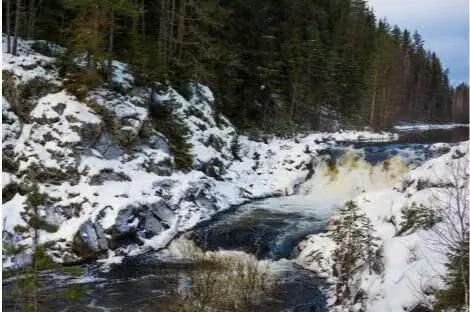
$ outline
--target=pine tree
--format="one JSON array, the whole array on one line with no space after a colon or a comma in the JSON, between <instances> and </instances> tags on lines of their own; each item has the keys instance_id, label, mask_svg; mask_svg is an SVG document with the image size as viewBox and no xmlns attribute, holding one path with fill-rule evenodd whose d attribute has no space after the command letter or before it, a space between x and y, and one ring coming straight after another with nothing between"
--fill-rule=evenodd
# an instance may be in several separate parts
<instances>
[{"instance_id":1,"label":"pine tree","mask_svg":"<svg viewBox=\"0 0 470 312\"><path fill-rule=\"evenodd\" d=\"M365 214L361 212L356 203L352 201L348 201L339 212L338 222L335 230L329 235L336 244L333 256L334 264L338 281L336 288L336 293L338 302L346 300L351 296L349 282L353 275L356 269L365 264L368 268L369 272L372 273L372 268L376 260L377 238L373 235L374 231L372 224Z\"/></svg>"},{"instance_id":2,"label":"pine tree","mask_svg":"<svg viewBox=\"0 0 470 312\"><path fill-rule=\"evenodd\" d=\"M6 0L6 23L7 41L7 53L11 53L12 52L11 49L11 0Z\"/></svg>"},{"instance_id":3,"label":"pine tree","mask_svg":"<svg viewBox=\"0 0 470 312\"><path fill-rule=\"evenodd\" d=\"M25 311L32 311L36 312L40 310L41 303L44 299L39 293L40 284L39 271L50 268L57 267L47 254L47 249L49 244L40 244L40 231L43 230L49 232L56 232L58 227L41 219L41 214L40 210L43 209L46 202L46 196L40 193L37 186L34 186L32 191L27 198L27 210L22 216L27 226L16 226L15 231L18 235L29 236L32 244L28 245L17 244L16 246L6 246L5 252L7 256L17 256L29 250L31 255L31 264L24 267L23 272L23 276L14 287L14 295L20 298L20 303L23 307Z\"/></svg>"},{"instance_id":4,"label":"pine tree","mask_svg":"<svg viewBox=\"0 0 470 312\"><path fill-rule=\"evenodd\" d=\"M400 231L396 234L399 235L410 230L415 231L418 229L428 229L432 227L439 222L442 221L438 214L430 208L420 204L419 205L413 202L409 206L402 209L403 220L400 224Z\"/></svg>"},{"instance_id":5,"label":"pine tree","mask_svg":"<svg viewBox=\"0 0 470 312\"><path fill-rule=\"evenodd\" d=\"M14 55L17 55L18 38L20 34L20 27L22 12L22 4L21 0L17 0L18 1L16 1L15 12L14 33L12 51L11 53Z\"/></svg>"},{"instance_id":6,"label":"pine tree","mask_svg":"<svg viewBox=\"0 0 470 312\"><path fill-rule=\"evenodd\" d=\"M448 252L448 262L446 263L447 273L444 279L446 285L446 289L435 292L436 301L433 307L435 311L467 311L469 306L469 256L469 237L467 232L466 238L460 244L459 248L454 248Z\"/></svg>"}]
</instances>

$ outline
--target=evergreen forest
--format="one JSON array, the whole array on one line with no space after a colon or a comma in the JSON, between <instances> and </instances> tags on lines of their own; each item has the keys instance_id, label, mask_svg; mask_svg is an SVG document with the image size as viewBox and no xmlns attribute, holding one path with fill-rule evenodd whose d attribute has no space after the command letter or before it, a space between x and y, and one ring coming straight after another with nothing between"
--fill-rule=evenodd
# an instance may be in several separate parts
<instances>
[{"instance_id":1,"label":"evergreen forest","mask_svg":"<svg viewBox=\"0 0 470 312\"><path fill-rule=\"evenodd\" d=\"M13 43L8 42L8 52L16 54L16 38L41 39L64 46L60 67L72 83L91 88L111 83L112 68L111 59L129 63L138 84L154 88L157 81L171 86L184 95L190 82L207 84L215 93L217 111L226 115L242 130L254 129L272 132L328 129L335 125L352 128L368 126L375 129L387 128L397 122L468 122L468 86L464 83L455 88L449 84L448 72L434 52L426 50L425 41L418 32L401 28L375 16L365 0L109 0L3 0L3 30ZM78 67L76 60L84 57L85 66Z\"/></svg>"}]
</instances>

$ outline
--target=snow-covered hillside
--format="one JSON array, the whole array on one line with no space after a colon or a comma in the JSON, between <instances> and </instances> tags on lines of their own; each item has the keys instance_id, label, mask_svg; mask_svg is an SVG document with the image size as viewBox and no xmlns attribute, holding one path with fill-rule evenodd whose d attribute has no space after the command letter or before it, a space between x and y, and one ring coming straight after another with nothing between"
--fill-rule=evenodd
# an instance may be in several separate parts
<instances>
[{"instance_id":1,"label":"snow-covered hillside","mask_svg":"<svg viewBox=\"0 0 470 312\"><path fill-rule=\"evenodd\" d=\"M370 219L375 230L373 236L378 237L378 249L381 255L377 267L370 270L365 263L358 264L348 283L352 290L348 299L338 306L335 295L335 285L339 281L334 271L333 253L336 246L330 235L335 229L337 217L332 219L327 228L329 232L310 236L299 244L300 253L297 259L297 263L324 276L331 282L330 301L332 311L367 311L376 312L399 311L412 311L419 306L423 309L432 305L433 299L432 295L433 291L444 287L441 277L445 275L446 250L440 234L447 233L447 237L456 236L451 231L454 226L460 225L459 212L464 221L468 219L468 206L468 181L469 141L453 147L444 155L427 161L407 174L393 187L361 194L354 199L360 210ZM437 214L445 216L435 220L438 224L419 224L418 218L414 224L406 224L405 213L411 207L424 207L425 211L430 211L426 218L437 218ZM434 149L446 147L442 144L435 144ZM357 242L357 251L361 248Z\"/></svg>"},{"instance_id":2,"label":"snow-covered hillside","mask_svg":"<svg viewBox=\"0 0 470 312\"><path fill-rule=\"evenodd\" d=\"M237 136L236 129L225 117L216 115L213 109L214 98L210 90L202 85L192 85L192 97L187 100L170 88L152 99L156 105L169 100L190 131L188 139L192 146L193 170L184 172L174 169L167 139L156 130L149 115L150 90L133 86L133 78L125 63L114 62L113 88L93 90L82 102L66 91L59 76L55 57L58 47L46 44L38 45L51 56L42 55L34 49L34 42L19 40L19 57L3 53L2 137L3 171L3 223L4 243L30 243L29 233L15 233L15 225L25 225L26 198L35 183L47 198L41 210L41 218L60 227L56 233L41 232L41 241L56 241L52 255L56 261L71 261L139 253L150 248L158 249L165 245L178 233L186 230L219 211L254 198L293 193L296 187L311 175L317 151L338 142L369 139L392 140L397 137L389 133L350 132L313 134L293 141L272 138L264 142L254 142L243 136L239 137L239 154L236 160L230 148Z\"/></svg>"}]
</instances>

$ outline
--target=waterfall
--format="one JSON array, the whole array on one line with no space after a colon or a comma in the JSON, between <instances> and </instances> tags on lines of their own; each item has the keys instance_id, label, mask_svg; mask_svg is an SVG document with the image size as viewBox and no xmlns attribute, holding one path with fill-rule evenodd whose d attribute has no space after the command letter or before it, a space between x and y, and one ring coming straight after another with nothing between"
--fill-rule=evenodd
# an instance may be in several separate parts
<instances>
[{"instance_id":1,"label":"waterfall","mask_svg":"<svg viewBox=\"0 0 470 312\"><path fill-rule=\"evenodd\" d=\"M345 150L339 157L335 158L330 156L323 159L316 167L315 173L311 179L303 184L300 189L299 195L313 197L329 199L338 201L345 200L352 198L363 192L380 189L393 186L409 169L409 160L401 156L397 155L373 162L367 159L365 150Z\"/></svg>"}]
</instances>

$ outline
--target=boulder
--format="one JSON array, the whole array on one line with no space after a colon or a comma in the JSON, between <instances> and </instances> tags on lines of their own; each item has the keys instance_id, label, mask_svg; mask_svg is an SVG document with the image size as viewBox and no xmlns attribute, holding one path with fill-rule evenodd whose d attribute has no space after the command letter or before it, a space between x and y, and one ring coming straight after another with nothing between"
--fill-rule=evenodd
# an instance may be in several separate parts
<instances>
[{"instance_id":1,"label":"boulder","mask_svg":"<svg viewBox=\"0 0 470 312\"><path fill-rule=\"evenodd\" d=\"M226 171L223 162L218 158L212 158L207 162L201 163L195 166L195 169L203 172L208 176L220 181L224 179L220 177L226 173Z\"/></svg>"},{"instance_id":2,"label":"boulder","mask_svg":"<svg viewBox=\"0 0 470 312\"><path fill-rule=\"evenodd\" d=\"M2 192L2 202L3 204L9 201L20 191L19 187L17 183L8 183L10 184L3 185Z\"/></svg>"},{"instance_id":3,"label":"boulder","mask_svg":"<svg viewBox=\"0 0 470 312\"><path fill-rule=\"evenodd\" d=\"M410 312L432 312L433 310L424 304L420 304L422 303L418 304L411 309Z\"/></svg>"},{"instance_id":4,"label":"boulder","mask_svg":"<svg viewBox=\"0 0 470 312\"><path fill-rule=\"evenodd\" d=\"M173 171L171 166L169 166L167 162L163 161L156 163L151 160L144 162L144 167L148 172L152 172L160 176L171 176L171 175Z\"/></svg>"},{"instance_id":5,"label":"boulder","mask_svg":"<svg viewBox=\"0 0 470 312\"><path fill-rule=\"evenodd\" d=\"M3 96L7 99L16 115L17 115L23 120L29 120L29 113L34 109L38 99L48 94L57 92L61 89L57 84L49 81L41 77L36 77L25 82L17 84L15 81L14 75L10 72L5 70L3 72L3 80L2 84L3 90Z\"/></svg>"},{"instance_id":6,"label":"boulder","mask_svg":"<svg viewBox=\"0 0 470 312\"><path fill-rule=\"evenodd\" d=\"M160 233L164 230L169 228L175 218L175 215L168 205L163 200L149 205L130 206L120 211L116 219L115 223L109 231L112 238L112 249L131 244L142 244L141 237L148 239Z\"/></svg>"},{"instance_id":7,"label":"boulder","mask_svg":"<svg viewBox=\"0 0 470 312\"><path fill-rule=\"evenodd\" d=\"M141 133L145 138L149 133L149 129L148 112L143 95L137 96L130 93L122 94L118 92L110 90L96 90L89 93L87 105L94 109L96 113L100 115L104 121L107 132L121 144L125 146L130 146L135 143Z\"/></svg>"},{"instance_id":8,"label":"boulder","mask_svg":"<svg viewBox=\"0 0 470 312\"><path fill-rule=\"evenodd\" d=\"M98 141L93 147L93 149L94 149L100 153L104 159L116 159L123 155L124 153L120 145L112 140L105 130L103 131Z\"/></svg>"},{"instance_id":9,"label":"boulder","mask_svg":"<svg viewBox=\"0 0 470 312\"><path fill-rule=\"evenodd\" d=\"M92 146L96 144L99 140L101 136L102 129L102 125L99 123L86 123L81 126L79 131L79 135L81 139L81 145L86 146Z\"/></svg>"},{"instance_id":10,"label":"boulder","mask_svg":"<svg viewBox=\"0 0 470 312\"><path fill-rule=\"evenodd\" d=\"M99 173L100 174L93 175L90 179L89 185L102 185L104 182L109 181L120 181L118 182L127 181L131 181L131 179L129 176L122 172L115 172L114 170L110 169L101 169Z\"/></svg>"},{"instance_id":11,"label":"boulder","mask_svg":"<svg viewBox=\"0 0 470 312\"><path fill-rule=\"evenodd\" d=\"M436 144L432 144L429 148L430 153L431 152L433 157L438 157L449 152L451 148L450 144L446 143L434 143Z\"/></svg>"},{"instance_id":12,"label":"boulder","mask_svg":"<svg viewBox=\"0 0 470 312\"><path fill-rule=\"evenodd\" d=\"M151 148L157 150L159 150L167 154L170 154L170 152L167 140L163 137L164 136L154 134L148 138L147 145Z\"/></svg>"},{"instance_id":13,"label":"boulder","mask_svg":"<svg viewBox=\"0 0 470 312\"><path fill-rule=\"evenodd\" d=\"M108 243L103 229L99 223L92 223L90 220L81 225L78 231L73 238L72 249L78 256L85 260L95 260L105 255L108 248Z\"/></svg>"},{"instance_id":14,"label":"boulder","mask_svg":"<svg viewBox=\"0 0 470 312\"><path fill-rule=\"evenodd\" d=\"M198 206L198 207L202 207L208 210L213 211L218 211L217 202L217 198L214 197L211 192L211 184L204 180L193 183L190 183L193 185L187 189L186 194L183 199L183 201L192 202Z\"/></svg>"},{"instance_id":15,"label":"boulder","mask_svg":"<svg viewBox=\"0 0 470 312\"><path fill-rule=\"evenodd\" d=\"M16 173L18 170L19 166L19 162L15 160L15 153L14 153L12 148L3 148L2 153L2 170L3 172Z\"/></svg>"}]
</instances>

